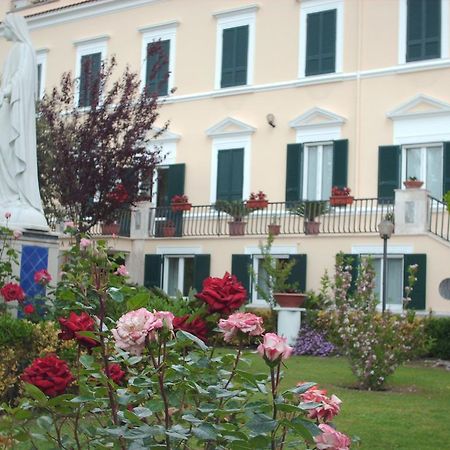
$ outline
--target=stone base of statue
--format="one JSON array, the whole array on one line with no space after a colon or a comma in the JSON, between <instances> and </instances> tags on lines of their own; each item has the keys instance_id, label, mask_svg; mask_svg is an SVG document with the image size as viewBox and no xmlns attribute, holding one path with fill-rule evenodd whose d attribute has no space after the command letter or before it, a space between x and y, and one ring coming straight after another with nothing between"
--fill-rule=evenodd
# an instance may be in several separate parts
<instances>
[{"instance_id":1,"label":"stone base of statue","mask_svg":"<svg viewBox=\"0 0 450 450\"><path fill-rule=\"evenodd\" d=\"M277 321L278 325L277 329L277 333L287 339L287 343L292 346L295 345L301 326L301 313L307 310L305 308L281 307L275 307L274 310L278 312L278 316Z\"/></svg>"},{"instance_id":2,"label":"stone base of statue","mask_svg":"<svg viewBox=\"0 0 450 450\"><path fill-rule=\"evenodd\" d=\"M15 205L5 206L0 204L0 225L6 225L6 219L5 214L9 213L10 217L8 220L8 227L11 229L29 230L33 230L45 232L49 232L49 227L46 219L43 213L29 206Z\"/></svg>"}]
</instances>

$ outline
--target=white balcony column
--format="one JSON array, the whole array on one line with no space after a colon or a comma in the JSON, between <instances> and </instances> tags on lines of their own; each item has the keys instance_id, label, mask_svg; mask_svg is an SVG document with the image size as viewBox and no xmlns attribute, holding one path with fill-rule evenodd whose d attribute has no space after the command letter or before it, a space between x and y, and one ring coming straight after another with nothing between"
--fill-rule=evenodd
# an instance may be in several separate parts
<instances>
[{"instance_id":1,"label":"white balcony column","mask_svg":"<svg viewBox=\"0 0 450 450\"><path fill-rule=\"evenodd\" d=\"M429 215L429 192L424 189L418 189L413 188L409 189L395 189L395 205L394 209L395 223L395 235L410 234L421 234L426 233L428 229Z\"/></svg>"}]
</instances>

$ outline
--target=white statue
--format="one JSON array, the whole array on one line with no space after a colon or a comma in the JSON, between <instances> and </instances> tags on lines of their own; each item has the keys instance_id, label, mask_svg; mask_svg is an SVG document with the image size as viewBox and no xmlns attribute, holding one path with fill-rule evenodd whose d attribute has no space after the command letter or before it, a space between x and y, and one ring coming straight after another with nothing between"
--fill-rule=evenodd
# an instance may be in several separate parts
<instances>
[{"instance_id":1,"label":"white statue","mask_svg":"<svg viewBox=\"0 0 450 450\"><path fill-rule=\"evenodd\" d=\"M14 227L48 231L48 226L43 212L39 190L36 149L36 127L35 104L37 96L37 66L35 52L30 39L25 19L17 14L7 14L4 23L4 36L8 41L12 41L13 45L6 59L1 77L0 98L0 223L5 222L5 212L11 212L10 225Z\"/></svg>"}]
</instances>

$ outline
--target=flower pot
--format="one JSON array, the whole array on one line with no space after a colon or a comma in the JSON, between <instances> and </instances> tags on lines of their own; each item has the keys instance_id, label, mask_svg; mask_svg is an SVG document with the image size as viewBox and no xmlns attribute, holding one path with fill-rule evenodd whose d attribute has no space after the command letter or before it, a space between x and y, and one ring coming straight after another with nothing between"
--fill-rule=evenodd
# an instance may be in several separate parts
<instances>
[{"instance_id":1,"label":"flower pot","mask_svg":"<svg viewBox=\"0 0 450 450\"><path fill-rule=\"evenodd\" d=\"M273 296L278 305L281 307L299 308L303 306L307 298L307 295L302 293L273 293Z\"/></svg>"},{"instance_id":2,"label":"flower pot","mask_svg":"<svg viewBox=\"0 0 450 450\"><path fill-rule=\"evenodd\" d=\"M262 209L267 208L268 204L268 201L266 200L247 200L246 203L246 207L249 209Z\"/></svg>"},{"instance_id":3,"label":"flower pot","mask_svg":"<svg viewBox=\"0 0 450 450\"><path fill-rule=\"evenodd\" d=\"M173 212L177 212L188 211L192 208L192 204L190 203L171 203L171 208Z\"/></svg>"},{"instance_id":4,"label":"flower pot","mask_svg":"<svg viewBox=\"0 0 450 450\"><path fill-rule=\"evenodd\" d=\"M330 204L330 206L341 206L350 205L353 203L354 197L352 196L331 196L329 200Z\"/></svg>"},{"instance_id":5,"label":"flower pot","mask_svg":"<svg viewBox=\"0 0 450 450\"><path fill-rule=\"evenodd\" d=\"M423 181L417 180L406 180L402 182L407 189L414 188L421 188L423 184Z\"/></svg>"},{"instance_id":6,"label":"flower pot","mask_svg":"<svg viewBox=\"0 0 450 450\"><path fill-rule=\"evenodd\" d=\"M233 222L228 222L229 226L229 235L232 236L238 236L243 235L245 234L245 230L246 222L239 221L235 221Z\"/></svg>"},{"instance_id":7,"label":"flower pot","mask_svg":"<svg viewBox=\"0 0 450 450\"><path fill-rule=\"evenodd\" d=\"M162 230L163 232L163 236L166 237L174 237L175 235L176 230L175 226L163 226Z\"/></svg>"},{"instance_id":8,"label":"flower pot","mask_svg":"<svg viewBox=\"0 0 450 450\"><path fill-rule=\"evenodd\" d=\"M105 235L118 235L120 230L120 224L116 223L106 223L102 224L102 234Z\"/></svg>"},{"instance_id":9,"label":"flower pot","mask_svg":"<svg viewBox=\"0 0 450 450\"><path fill-rule=\"evenodd\" d=\"M305 220L304 225L304 231L306 235L315 235L319 234L320 224L320 222L311 221Z\"/></svg>"},{"instance_id":10,"label":"flower pot","mask_svg":"<svg viewBox=\"0 0 450 450\"><path fill-rule=\"evenodd\" d=\"M268 227L269 234L275 236L280 234L280 228L281 228L279 224L269 224Z\"/></svg>"}]
</instances>

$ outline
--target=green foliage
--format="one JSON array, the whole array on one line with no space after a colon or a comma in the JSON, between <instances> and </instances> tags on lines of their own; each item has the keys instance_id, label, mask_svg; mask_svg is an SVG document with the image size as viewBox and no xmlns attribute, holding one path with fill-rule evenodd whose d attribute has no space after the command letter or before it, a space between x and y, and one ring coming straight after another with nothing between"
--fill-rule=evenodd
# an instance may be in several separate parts
<instances>
[{"instance_id":1,"label":"green foliage","mask_svg":"<svg viewBox=\"0 0 450 450\"><path fill-rule=\"evenodd\" d=\"M318 201L303 201L295 204L289 208L290 213L296 215L303 217L309 221L314 221L318 217L322 215L327 213L329 209L327 201Z\"/></svg>"},{"instance_id":2,"label":"green foliage","mask_svg":"<svg viewBox=\"0 0 450 450\"><path fill-rule=\"evenodd\" d=\"M234 221L240 221L252 211L247 208L243 202L235 200L235 201L218 200L213 207L219 212L223 212L233 217Z\"/></svg>"},{"instance_id":3,"label":"green foliage","mask_svg":"<svg viewBox=\"0 0 450 450\"><path fill-rule=\"evenodd\" d=\"M31 322L23 320L18 320L8 315L2 315L0 318L0 348L7 347L21 347L29 351L33 345L32 338L34 328Z\"/></svg>"},{"instance_id":4,"label":"green foliage","mask_svg":"<svg viewBox=\"0 0 450 450\"><path fill-rule=\"evenodd\" d=\"M446 203L447 207L447 211L450 213L450 191L447 191L443 196L443 202Z\"/></svg>"},{"instance_id":5,"label":"green foliage","mask_svg":"<svg viewBox=\"0 0 450 450\"><path fill-rule=\"evenodd\" d=\"M428 353L429 356L443 359L450 360L450 317L430 317L425 320L425 331L427 335L431 340L431 344Z\"/></svg>"}]
</instances>

